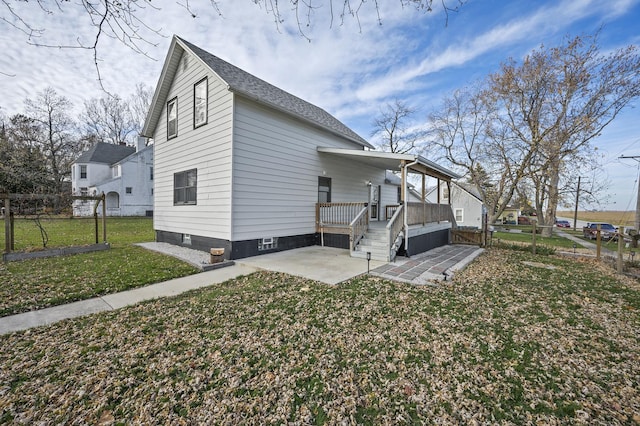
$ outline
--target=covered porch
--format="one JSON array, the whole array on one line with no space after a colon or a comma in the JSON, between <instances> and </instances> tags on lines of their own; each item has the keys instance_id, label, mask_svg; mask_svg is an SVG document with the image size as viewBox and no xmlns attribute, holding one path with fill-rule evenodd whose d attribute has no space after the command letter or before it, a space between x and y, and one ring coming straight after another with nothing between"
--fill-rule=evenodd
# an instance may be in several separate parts
<instances>
[{"instance_id":1,"label":"covered porch","mask_svg":"<svg viewBox=\"0 0 640 426\"><path fill-rule=\"evenodd\" d=\"M369 195L369 199L350 202L324 202L316 204L316 232L320 235L321 245L325 245L326 239L338 235L348 237L348 247L352 256L387 261L392 261L399 252L406 255L418 253L449 243L449 229L456 226L453 212L449 203L441 203L440 194L444 185L449 194L451 179L460 176L429 160L415 155L319 147L318 152L331 156L337 156L347 160L356 168L359 162L383 170L397 171L400 175L398 202L379 205L381 201ZM426 203L426 180L427 176L437 179L438 203ZM421 190L410 195L408 179L410 174L417 174L421 183Z\"/></svg>"}]
</instances>

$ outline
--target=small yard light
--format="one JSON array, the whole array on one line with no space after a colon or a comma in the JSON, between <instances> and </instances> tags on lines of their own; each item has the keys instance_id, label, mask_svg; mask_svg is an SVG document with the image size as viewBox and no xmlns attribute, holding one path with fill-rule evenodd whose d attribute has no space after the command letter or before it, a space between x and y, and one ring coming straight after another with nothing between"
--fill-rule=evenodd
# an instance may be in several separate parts
<instances>
[{"instance_id":1,"label":"small yard light","mask_svg":"<svg viewBox=\"0 0 640 426\"><path fill-rule=\"evenodd\" d=\"M573 243L573 252L575 255L576 251L577 245L576 243Z\"/></svg>"},{"instance_id":2,"label":"small yard light","mask_svg":"<svg viewBox=\"0 0 640 426\"><path fill-rule=\"evenodd\" d=\"M630 255L632 263L634 261L635 251L630 251Z\"/></svg>"},{"instance_id":3,"label":"small yard light","mask_svg":"<svg viewBox=\"0 0 640 426\"><path fill-rule=\"evenodd\" d=\"M371 252L366 252L367 266L367 274L369 274L370 268Z\"/></svg>"}]
</instances>

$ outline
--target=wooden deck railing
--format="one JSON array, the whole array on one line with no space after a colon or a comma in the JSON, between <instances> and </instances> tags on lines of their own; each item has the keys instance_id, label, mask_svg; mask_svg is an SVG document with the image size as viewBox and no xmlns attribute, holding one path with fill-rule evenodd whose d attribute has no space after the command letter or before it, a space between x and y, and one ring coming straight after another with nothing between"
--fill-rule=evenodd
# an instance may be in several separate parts
<instances>
[{"instance_id":1,"label":"wooden deck railing","mask_svg":"<svg viewBox=\"0 0 640 426\"><path fill-rule=\"evenodd\" d=\"M369 226L369 209L365 206L351 222L349 226L350 232L350 250L354 250L361 239L363 238L367 231Z\"/></svg>"},{"instance_id":2,"label":"wooden deck railing","mask_svg":"<svg viewBox=\"0 0 640 426\"><path fill-rule=\"evenodd\" d=\"M452 209L450 205L446 204L420 203L412 202L407 204L408 209L407 214L407 220L409 225L414 225L446 221L453 221L455 225Z\"/></svg>"},{"instance_id":3,"label":"wooden deck railing","mask_svg":"<svg viewBox=\"0 0 640 426\"><path fill-rule=\"evenodd\" d=\"M347 229L353 220L362 210L362 209L367 207L367 203L363 202L354 202L348 203L316 203L316 228L319 233L323 227L327 232L327 228ZM346 231L342 233L347 233Z\"/></svg>"},{"instance_id":4,"label":"wooden deck railing","mask_svg":"<svg viewBox=\"0 0 640 426\"><path fill-rule=\"evenodd\" d=\"M385 208L385 220L387 220L387 221L391 219L396 211L400 206L399 204L396 204L392 205L386 205Z\"/></svg>"},{"instance_id":5,"label":"wooden deck railing","mask_svg":"<svg viewBox=\"0 0 640 426\"><path fill-rule=\"evenodd\" d=\"M394 259L396 254L402 243L401 241L397 241L402 232L404 228L403 214L403 205L398 205L395 209L393 214L386 226L388 236L388 240L390 245L391 259L392 261Z\"/></svg>"}]
</instances>

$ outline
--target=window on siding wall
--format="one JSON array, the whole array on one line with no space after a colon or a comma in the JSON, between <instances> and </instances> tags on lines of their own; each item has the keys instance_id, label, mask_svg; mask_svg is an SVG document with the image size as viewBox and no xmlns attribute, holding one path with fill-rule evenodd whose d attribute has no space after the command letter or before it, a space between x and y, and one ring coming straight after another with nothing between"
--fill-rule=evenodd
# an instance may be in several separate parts
<instances>
[{"instance_id":1,"label":"window on siding wall","mask_svg":"<svg viewBox=\"0 0 640 426\"><path fill-rule=\"evenodd\" d=\"M178 117L177 112L177 98L174 98L167 103L167 138L169 139L177 136L177 121Z\"/></svg>"},{"instance_id":2,"label":"window on siding wall","mask_svg":"<svg viewBox=\"0 0 640 426\"><path fill-rule=\"evenodd\" d=\"M442 200L448 200L449 198L449 190L448 186L444 186L442 189Z\"/></svg>"},{"instance_id":3,"label":"window on siding wall","mask_svg":"<svg viewBox=\"0 0 640 426\"><path fill-rule=\"evenodd\" d=\"M86 179L87 177L87 166L85 165L80 165L80 179Z\"/></svg>"},{"instance_id":4,"label":"window on siding wall","mask_svg":"<svg viewBox=\"0 0 640 426\"><path fill-rule=\"evenodd\" d=\"M463 209L459 208L456 208L455 211L455 218L456 222L463 222Z\"/></svg>"},{"instance_id":5,"label":"window on siding wall","mask_svg":"<svg viewBox=\"0 0 640 426\"><path fill-rule=\"evenodd\" d=\"M194 85L194 129L207 123L208 117L207 105L208 91L207 79L206 77Z\"/></svg>"},{"instance_id":6,"label":"window on siding wall","mask_svg":"<svg viewBox=\"0 0 640 426\"><path fill-rule=\"evenodd\" d=\"M150 169L150 180L153 180L154 178L154 171L153 167L148 168Z\"/></svg>"},{"instance_id":7,"label":"window on siding wall","mask_svg":"<svg viewBox=\"0 0 640 426\"><path fill-rule=\"evenodd\" d=\"M320 176L318 179L318 203L331 203L331 178L324 177Z\"/></svg>"},{"instance_id":8,"label":"window on siding wall","mask_svg":"<svg viewBox=\"0 0 640 426\"><path fill-rule=\"evenodd\" d=\"M197 203L197 168L185 171L174 174L174 205L193 205Z\"/></svg>"}]
</instances>

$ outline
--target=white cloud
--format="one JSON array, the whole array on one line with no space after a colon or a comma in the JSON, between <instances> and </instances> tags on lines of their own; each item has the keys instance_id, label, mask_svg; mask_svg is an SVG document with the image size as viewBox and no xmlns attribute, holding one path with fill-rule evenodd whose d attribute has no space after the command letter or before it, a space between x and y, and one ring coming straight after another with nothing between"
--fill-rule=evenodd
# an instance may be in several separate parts
<instances>
[{"instance_id":1,"label":"white cloud","mask_svg":"<svg viewBox=\"0 0 640 426\"><path fill-rule=\"evenodd\" d=\"M593 0L541 0L533 3L527 0L480 2L467 2L457 14L451 14L447 25L441 9L429 14L398 6L400 1L380 2L381 26L373 2L366 2L359 13L359 21L347 15L342 23L335 9L333 23L327 6L313 11L313 25L303 28L311 42L299 35L295 17L290 13L288 1L282 2L285 21L277 30L272 16L249 0L220 0L221 17L207 2L190 2L199 16L193 19L175 0L169 0L144 10L140 16L154 30L160 30L162 36L141 27L142 37L153 44L140 43L151 58L136 53L117 40L103 37L99 45L100 68L106 89L123 97L129 96L140 81L154 87L160 74L172 34L176 34L263 79L327 110L366 137L381 104L397 97L421 109L418 118L424 118L428 108L450 89L464 86L494 70L499 62L511 56L520 57L541 44L556 44L565 35L592 31L617 19L631 20L629 14L639 15L638 0L615 0L604 2ZM0 21L0 43L4 48L0 60L0 108L8 115L23 111L23 100L50 86L71 99L80 111L84 100L102 96L90 51L38 48L27 45L26 36ZM75 43L78 36L84 43L93 40L94 32L77 2L62 2L63 13L46 14L39 10L36 2L17 2L35 26L47 27L46 40L67 44ZM637 29L616 27L616 47L638 41Z\"/></svg>"}]
</instances>

